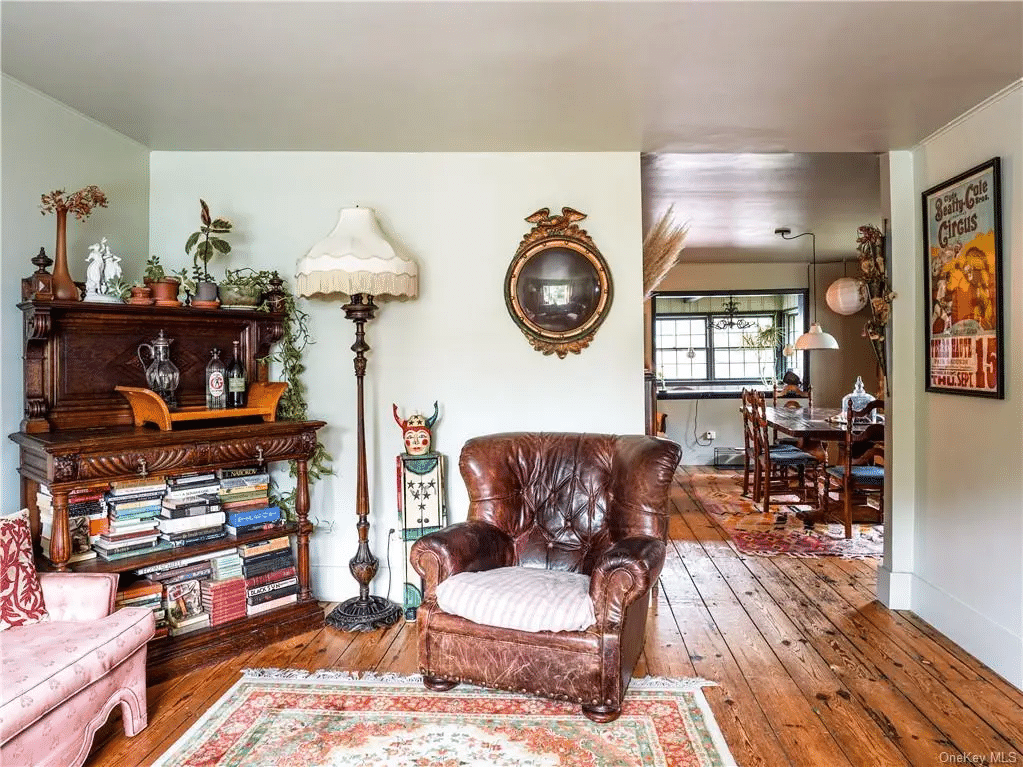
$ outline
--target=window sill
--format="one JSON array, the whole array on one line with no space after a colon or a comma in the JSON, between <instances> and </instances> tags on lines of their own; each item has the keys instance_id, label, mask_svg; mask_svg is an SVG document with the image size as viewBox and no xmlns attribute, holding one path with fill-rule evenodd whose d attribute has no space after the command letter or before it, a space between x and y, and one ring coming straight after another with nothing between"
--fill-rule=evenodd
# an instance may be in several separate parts
<instances>
[{"instance_id":1,"label":"window sill","mask_svg":"<svg viewBox=\"0 0 1023 767\"><path fill-rule=\"evenodd\" d=\"M665 389L657 389L657 400L704 399L739 399L743 388L750 388L749 385L715 385L693 386L670 386ZM752 387L767 395L771 394L771 390L760 387Z\"/></svg>"}]
</instances>

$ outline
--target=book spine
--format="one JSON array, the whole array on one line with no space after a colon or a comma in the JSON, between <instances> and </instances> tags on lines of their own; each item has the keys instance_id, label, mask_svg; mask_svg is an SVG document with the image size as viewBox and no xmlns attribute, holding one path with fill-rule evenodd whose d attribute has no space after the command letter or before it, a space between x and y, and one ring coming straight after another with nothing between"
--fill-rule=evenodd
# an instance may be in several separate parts
<instances>
[{"instance_id":1,"label":"book spine","mask_svg":"<svg viewBox=\"0 0 1023 767\"><path fill-rule=\"evenodd\" d=\"M202 515L198 515L173 519L169 519L165 518L160 520L159 525L162 532L167 533L176 533L183 532L221 525L225 522L225 515L223 511Z\"/></svg>"},{"instance_id":2,"label":"book spine","mask_svg":"<svg viewBox=\"0 0 1023 767\"><path fill-rule=\"evenodd\" d=\"M163 507L159 515L162 519L176 519L220 512L221 508L219 504L213 504L201 503L192 506L184 507Z\"/></svg>"},{"instance_id":3,"label":"book spine","mask_svg":"<svg viewBox=\"0 0 1023 767\"><path fill-rule=\"evenodd\" d=\"M251 466L225 467L217 469L216 474L220 479L239 477L246 477L265 473L265 468L261 465L255 465Z\"/></svg>"},{"instance_id":4,"label":"book spine","mask_svg":"<svg viewBox=\"0 0 1023 767\"><path fill-rule=\"evenodd\" d=\"M247 588L260 586L274 581L280 579L286 579L296 576L296 570L294 566L289 566L245 579L244 583Z\"/></svg>"},{"instance_id":5,"label":"book spine","mask_svg":"<svg viewBox=\"0 0 1023 767\"><path fill-rule=\"evenodd\" d=\"M263 473L237 477L224 477L220 479L220 487L224 490L228 490L241 487L258 486L267 487L269 480L269 473Z\"/></svg>"},{"instance_id":6,"label":"book spine","mask_svg":"<svg viewBox=\"0 0 1023 767\"><path fill-rule=\"evenodd\" d=\"M207 533L199 536L195 536L188 538L169 540L163 539L173 547L177 548L220 539L225 538L227 534L226 530L220 530L222 531Z\"/></svg>"},{"instance_id":7,"label":"book spine","mask_svg":"<svg viewBox=\"0 0 1023 767\"><path fill-rule=\"evenodd\" d=\"M281 513L280 508L276 506L271 506L267 508L245 512L239 512L229 513L227 517L228 523L235 527L240 527L249 524L279 520Z\"/></svg>"},{"instance_id":8,"label":"book spine","mask_svg":"<svg viewBox=\"0 0 1023 767\"><path fill-rule=\"evenodd\" d=\"M209 569L204 570L196 570L191 572L172 575L160 581L166 585L172 585L199 578L209 577L213 572Z\"/></svg>"},{"instance_id":9,"label":"book spine","mask_svg":"<svg viewBox=\"0 0 1023 767\"><path fill-rule=\"evenodd\" d=\"M280 607L297 602L297 594L291 594L256 605L248 605L248 615L252 615L262 613Z\"/></svg>"},{"instance_id":10,"label":"book spine","mask_svg":"<svg viewBox=\"0 0 1023 767\"><path fill-rule=\"evenodd\" d=\"M256 564L247 566L243 564L243 575L247 579L273 571L294 565L294 561L289 552L289 556L271 560L267 560Z\"/></svg>"},{"instance_id":11,"label":"book spine","mask_svg":"<svg viewBox=\"0 0 1023 767\"><path fill-rule=\"evenodd\" d=\"M290 558L292 554L290 546L276 546L266 552L253 555L244 555L242 563L243 567L248 566L254 566L269 560L275 560L282 557L286 557Z\"/></svg>"},{"instance_id":12,"label":"book spine","mask_svg":"<svg viewBox=\"0 0 1023 767\"><path fill-rule=\"evenodd\" d=\"M250 605L256 605L286 596L297 595L299 588L298 584L296 583L277 590L246 596L246 602Z\"/></svg>"},{"instance_id":13,"label":"book spine","mask_svg":"<svg viewBox=\"0 0 1023 767\"><path fill-rule=\"evenodd\" d=\"M263 585L246 588L246 596L253 597L272 592L281 590L297 584L297 578L293 577L272 581Z\"/></svg>"}]
</instances>

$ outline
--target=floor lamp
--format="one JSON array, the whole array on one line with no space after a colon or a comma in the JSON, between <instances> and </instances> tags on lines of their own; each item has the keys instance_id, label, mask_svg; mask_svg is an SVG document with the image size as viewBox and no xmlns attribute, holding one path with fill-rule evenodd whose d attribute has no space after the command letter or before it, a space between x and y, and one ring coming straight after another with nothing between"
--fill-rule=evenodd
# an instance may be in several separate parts
<instances>
[{"instance_id":1,"label":"floor lamp","mask_svg":"<svg viewBox=\"0 0 1023 767\"><path fill-rule=\"evenodd\" d=\"M370 348L365 340L365 323L373 318L376 310L375 297L415 298L418 292L418 272L415 260L397 254L382 233L372 209L357 207L342 209L335 229L324 239L316 244L298 264L296 279L297 293L301 296L349 297L343 308L346 318L355 322L354 364L357 389L357 477L356 500L358 550L348 565L352 574L359 584L359 595L339 604L326 618L327 624L345 631L369 631L394 624L402 615L402 608L385 597L369 595L369 586L376 574L379 560L371 553L368 536L370 525L364 414L364 380L367 362L365 354Z\"/></svg>"}]
</instances>

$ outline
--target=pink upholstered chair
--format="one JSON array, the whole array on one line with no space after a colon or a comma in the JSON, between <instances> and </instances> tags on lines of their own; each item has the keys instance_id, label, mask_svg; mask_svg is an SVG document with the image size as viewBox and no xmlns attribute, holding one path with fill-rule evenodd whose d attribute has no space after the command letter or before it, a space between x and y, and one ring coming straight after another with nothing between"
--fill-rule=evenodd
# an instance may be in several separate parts
<instances>
[{"instance_id":1,"label":"pink upholstered chair","mask_svg":"<svg viewBox=\"0 0 1023 767\"><path fill-rule=\"evenodd\" d=\"M146 689L146 650L148 640L155 634L154 612L147 608L124 608L114 612L117 574L43 573L38 574L49 619L0 631L0 653L2 660L0 688L0 765L50 767L77 767L87 759L96 730L103 725L115 705L121 704L125 733L133 736L147 726Z\"/></svg>"}]
</instances>

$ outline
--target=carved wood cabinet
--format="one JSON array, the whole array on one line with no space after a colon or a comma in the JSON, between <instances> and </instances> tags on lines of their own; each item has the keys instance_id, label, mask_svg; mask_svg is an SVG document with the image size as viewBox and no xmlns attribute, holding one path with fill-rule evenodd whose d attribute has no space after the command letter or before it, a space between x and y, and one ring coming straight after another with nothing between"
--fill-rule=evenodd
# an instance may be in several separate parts
<instances>
[{"instance_id":1,"label":"carved wood cabinet","mask_svg":"<svg viewBox=\"0 0 1023 767\"><path fill-rule=\"evenodd\" d=\"M310 582L307 462L316 447L316 433L323 421L263 421L257 418L191 422L167 431L134 426L128 401L113 388L118 385L146 386L145 374L135 350L162 331L173 340L170 356L181 371L180 405L201 405L205 402L205 368L212 348L228 349L238 339L250 380L267 381L267 366L260 361L282 334L283 315L270 312L143 306L78 302L32 301L19 304L24 316L25 415L20 432L9 436L20 446L21 503L30 510L34 536L38 545L40 525L35 493L40 485L47 485L53 498L53 519L49 560L39 557L39 568L127 573L143 567L195 555L230 550L243 541L267 539L267 533L256 533L108 562L98 558L68 565L70 546L67 511L68 492L80 488L105 488L111 480L148 476L172 476L204 469L294 460L297 468L296 519L270 537L294 536L300 591L296 604L177 637L154 639L149 648L149 680L154 683L192 668L323 625L323 611L311 595Z\"/></svg>"}]
</instances>

